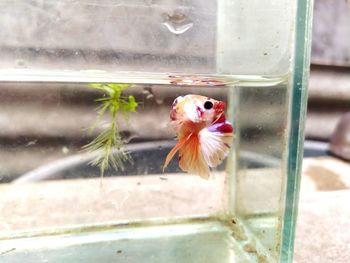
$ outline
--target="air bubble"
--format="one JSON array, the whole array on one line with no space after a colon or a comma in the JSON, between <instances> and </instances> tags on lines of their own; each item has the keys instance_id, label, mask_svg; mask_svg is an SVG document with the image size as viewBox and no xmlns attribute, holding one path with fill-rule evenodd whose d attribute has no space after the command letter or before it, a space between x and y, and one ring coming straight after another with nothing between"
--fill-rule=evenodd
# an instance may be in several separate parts
<instances>
[{"instance_id":1,"label":"air bubble","mask_svg":"<svg viewBox=\"0 0 350 263\"><path fill-rule=\"evenodd\" d=\"M16 69L17 68L26 68L27 66L26 65L26 61L22 59L19 59L15 60Z\"/></svg>"}]
</instances>

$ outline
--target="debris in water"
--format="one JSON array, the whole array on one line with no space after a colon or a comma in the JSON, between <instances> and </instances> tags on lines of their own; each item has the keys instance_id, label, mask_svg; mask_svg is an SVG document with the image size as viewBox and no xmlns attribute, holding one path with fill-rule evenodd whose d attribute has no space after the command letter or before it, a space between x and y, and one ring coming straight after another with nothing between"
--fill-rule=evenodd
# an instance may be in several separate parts
<instances>
[{"instance_id":1,"label":"debris in water","mask_svg":"<svg viewBox=\"0 0 350 263\"><path fill-rule=\"evenodd\" d=\"M250 242L243 246L245 247L243 249L248 253L257 253L255 241L252 241Z\"/></svg>"},{"instance_id":2,"label":"debris in water","mask_svg":"<svg viewBox=\"0 0 350 263\"><path fill-rule=\"evenodd\" d=\"M170 81L170 83L174 85L185 86L226 86L225 82L223 82L219 80L207 77L189 76L173 75L169 75Z\"/></svg>"},{"instance_id":3,"label":"debris in water","mask_svg":"<svg viewBox=\"0 0 350 263\"><path fill-rule=\"evenodd\" d=\"M26 145L26 147L31 146L36 144L38 140L37 139L35 140L29 141Z\"/></svg>"},{"instance_id":4,"label":"debris in water","mask_svg":"<svg viewBox=\"0 0 350 263\"><path fill-rule=\"evenodd\" d=\"M13 248L3 251L0 252L0 255L3 255L11 252L15 250L16 250L16 248Z\"/></svg>"}]
</instances>

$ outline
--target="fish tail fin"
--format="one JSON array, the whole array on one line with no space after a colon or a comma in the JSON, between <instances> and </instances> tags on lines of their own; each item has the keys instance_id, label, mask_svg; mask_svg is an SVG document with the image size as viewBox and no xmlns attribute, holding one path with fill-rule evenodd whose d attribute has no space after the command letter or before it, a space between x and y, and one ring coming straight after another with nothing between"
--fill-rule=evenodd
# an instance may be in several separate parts
<instances>
[{"instance_id":1,"label":"fish tail fin","mask_svg":"<svg viewBox=\"0 0 350 263\"><path fill-rule=\"evenodd\" d=\"M210 175L210 170L206 162L200 149L199 140L199 139L198 135L192 135L183 146L179 151L179 165L182 170L188 172L192 174L196 174L205 179L208 179Z\"/></svg>"}]
</instances>

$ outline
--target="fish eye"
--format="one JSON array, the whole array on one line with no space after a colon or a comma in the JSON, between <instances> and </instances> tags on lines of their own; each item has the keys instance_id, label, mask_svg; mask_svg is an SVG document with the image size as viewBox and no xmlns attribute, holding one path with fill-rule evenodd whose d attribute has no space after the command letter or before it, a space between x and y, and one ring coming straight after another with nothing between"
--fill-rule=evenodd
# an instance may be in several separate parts
<instances>
[{"instance_id":1,"label":"fish eye","mask_svg":"<svg viewBox=\"0 0 350 263\"><path fill-rule=\"evenodd\" d=\"M178 102L178 98L177 98L173 101L172 106L175 106Z\"/></svg>"},{"instance_id":2,"label":"fish eye","mask_svg":"<svg viewBox=\"0 0 350 263\"><path fill-rule=\"evenodd\" d=\"M208 110L211 110L209 109L213 108L213 103L210 101L206 101L204 104L204 108Z\"/></svg>"}]
</instances>

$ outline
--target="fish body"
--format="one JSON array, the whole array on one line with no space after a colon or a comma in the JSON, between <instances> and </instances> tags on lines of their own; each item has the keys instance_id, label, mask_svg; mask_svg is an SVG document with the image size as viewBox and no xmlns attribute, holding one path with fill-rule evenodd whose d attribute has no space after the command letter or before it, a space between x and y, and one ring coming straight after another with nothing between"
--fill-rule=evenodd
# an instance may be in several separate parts
<instances>
[{"instance_id":1,"label":"fish body","mask_svg":"<svg viewBox=\"0 0 350 263\"><path fill-rule=\"evenodd\" d=\"M232 143L233 133L233 129L231 124L227 122L224 113L226 103L203 96L190 94L192 95L180 96L174 100L170 114L171 122L175 129L179 141L169 153L166 158L164 168L166 167L178 151L179 153L179 165L182 170L190 173L199 175L204 178L210 177L210 167L215 167L222 163L224 159L228 154Z\"/></svg>"}]
</instances>

